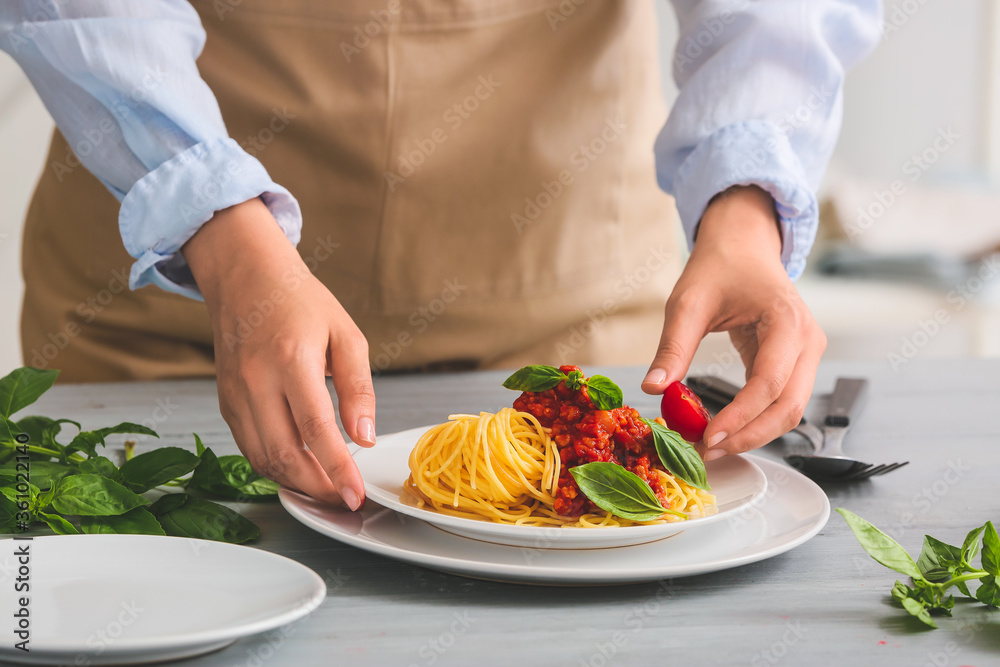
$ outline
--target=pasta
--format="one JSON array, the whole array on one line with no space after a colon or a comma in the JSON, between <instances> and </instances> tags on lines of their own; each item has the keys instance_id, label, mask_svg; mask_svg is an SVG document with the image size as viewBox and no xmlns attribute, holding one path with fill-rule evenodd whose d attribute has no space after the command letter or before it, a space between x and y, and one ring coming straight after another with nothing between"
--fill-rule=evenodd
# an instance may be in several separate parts
<instances>
[{"instance_id":1,"label":"pasta","mask_svg":"<svg viewBox=\"0 0 1000 667\"><path fill-rule=\"evenodd\" d=\"M564 516L555 510L561 475L565 478L559 448L547 429L532 413L504 407L499 413L461 414L451 415L448 422L433 427L420 437L409 457L410 476L406 486L421 503L447 515L514 525L582 527L603 527L653 524L684 520L668 513L653 521L637 522L622 518L591 506L591 510L575 516ZM660 479L665 507L695 516L710 513L714 508L714 495L693 487L663 470L653 468Z\"/></svg>"}]
</instances>

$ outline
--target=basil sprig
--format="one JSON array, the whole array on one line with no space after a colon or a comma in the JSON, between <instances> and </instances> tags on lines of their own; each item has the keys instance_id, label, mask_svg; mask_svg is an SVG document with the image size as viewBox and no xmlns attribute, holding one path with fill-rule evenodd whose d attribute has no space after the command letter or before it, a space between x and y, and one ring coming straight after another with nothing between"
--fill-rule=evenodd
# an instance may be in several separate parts
<instances>
[{"instance_id":1,"label":"basil sprig","mask_svg":"<svg viewBox=\"0 0 1000 667\"><path fill-rule=\"evenodd\" d=\"M562 381L567 380L568 376L555 367L544 365L529 365L520 369L507 378L502 384L506 388L518 391L539 392L554 388Z\"/></svg>"},{"instance_id":2,"label":"basil sprig","mask_svg":"<svg viewBox=\"0 0 1000 667\"><path fill-rule=\"evenodd\" d=\"M615 383L605 376L595 375L589 378L586 383L587 391L591 399L598 408L604 410L608 410L621 407L623 406L623 394L621 389Z\"/></svg>"},{"instance_id":3,"label":"basil sprig","mask_svg":"<svg viewBox=\"0 0 1000 667\"><path fill-rule=\"evenodd\" d=\"M663 507L647 482L618 464L609 462L594 462L570 468L571 473L584 495L600 508L617 516L636 521L649 521L657 519L666 512L687 519L686 514Z\"/></svg>"},{"instance_id":4,"label":"basil sprig","mask_svg":"<svg viewBox=\"0 0 1000 667\"><path fill-rule=\"evenodd\" d=\"M589 397L596 407L602 411L623 407L623 392L615 383L605 376L595 375L586 379L580 371L573 371L569 374L564 373L555 367L544 365L530 365L520 369L507 378L503 383L504 387L512 390L536 393L556 387L559 383L564 381L569 389L574 390L585 387Z\"/></svg>"},{"instance_id":5,"label":"basil sprig","mask_svg":"<svg viewBox=\"0 0 1000 667\"><path fill-rule=\"evenodd\" d=\"M931 614L950 616L955 603L953 595L945 595L953 585L964 595L992 607L1000 607L1000 537L991 521L969 532L960 549L927 535L920 555L916 562L898 542L864 519L843 508L837 508L837 512L843 517L865 551L879 563L910 578L912 586L896 581L890 596L909 613L930 627L938 628ZM979 551L980 535L982 539L981 567L977 568L971 563ZM967 583L976 579L981 583L974 595L970 592Z\"/></svg>"},{"instance_id":6,"label":"basil sprig","mask_svg":"<svg viewBox=\"0 0 1000 667\"><path fill-rule=\"evenodd\" d=\"M704 462L692 445L685 440L676 432L652 420L641 418L652 430L655 448L662 464L668 472L692 486L706 491L711 489L708 483L706 470Z\"/></svg>"},{"instance_id":7,"label":"basil sprig","mask_svg":"<svg viewBox=\"0 0 1000 667\"><path fill-rule=\"evenodd\" d=\"M278 485L254 472L245 458L237 455L217 456L195 435L197 453L178 447L162 447L131 457L133 442L126 442L126 462L120 467L96 451L112 433L158 435L146 426L129 422L85 432L76 421L29 415L12 422L13 414L36 401L53 383L59 371L21 368L0 379L0 533L9 533L44 524L57 534L97 533L166 534L242 543L259 537L259 529L254 523L225 506L201 497L205 496L248 501L277 495ZM152 504L143 494L157 487L179 487L180 493L169 493ZM79 430L67 445L57 439L67 423Z\"/></svg>"}]
</instances>

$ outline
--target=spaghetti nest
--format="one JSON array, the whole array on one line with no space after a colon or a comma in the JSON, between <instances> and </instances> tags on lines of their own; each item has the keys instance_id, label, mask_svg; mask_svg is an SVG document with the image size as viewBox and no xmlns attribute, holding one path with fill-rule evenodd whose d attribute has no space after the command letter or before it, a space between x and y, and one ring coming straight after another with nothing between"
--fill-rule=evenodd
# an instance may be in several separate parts
<instances>
[{"instance_id":1,"label":"spaghetti nest","mask_svg":"<svg viewBox=\"0 0 1000 667\"><path fill-rule=\"evenodd\" d=\"M506 407L496 414L482 412L478 416L463 414L451 415L448 422L433 427L420 437L409 457L410 476L406 485L420 502L448 515L515 525L589 527L644 525L684 520L668 513L653 521L637 522L617 517L602 510L577 517L561 516L553 510L561 466L558 448L546 430L532 414ZM664 471L656 470L663 479L670 508L692 515L706 515L714 504L715 496L691 486Z\"/></svg>"}]
</instances>

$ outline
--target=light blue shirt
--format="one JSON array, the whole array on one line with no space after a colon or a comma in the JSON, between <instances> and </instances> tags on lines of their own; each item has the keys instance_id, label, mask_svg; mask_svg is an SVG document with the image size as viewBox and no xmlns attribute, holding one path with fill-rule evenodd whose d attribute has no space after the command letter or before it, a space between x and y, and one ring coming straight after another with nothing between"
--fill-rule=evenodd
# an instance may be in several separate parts
<instances>
[{"instance_id":1,"label":"light blue shirt","mask_svg":"<svg viewBox=\"0 0 1000 667\"><path fill-rule=\"evenodd\" d=\"M196 11L184 0L5 0L0 6L0 47L18 61L81 162L122 202L118 221L125 248L135 260L129 277L132 289L150 284L195 298L201 297L179 250L216 211L260 196L292 243L299 243L302 215L295 199L228 135L212 91L201 78L195 64L206 38ZM756 184L774 196L783 229L783 261L791 278L801 274L816 231L818 213L815 192L840 130L844 71L864 57L878 41L881 28L881 0L672 0L681 25L672 70L681 92L655 144L658 181L675 199L690 244L710 198L733 185Z\"/></svg>"}]
</instances>

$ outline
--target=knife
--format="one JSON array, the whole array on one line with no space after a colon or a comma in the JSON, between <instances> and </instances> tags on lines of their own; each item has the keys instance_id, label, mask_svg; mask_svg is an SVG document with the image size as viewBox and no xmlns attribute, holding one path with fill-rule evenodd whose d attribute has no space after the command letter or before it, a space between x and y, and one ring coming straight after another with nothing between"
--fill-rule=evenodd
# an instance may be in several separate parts
<instances>
[{"instance_id":1,"label":"knife","mask_svg":"<svg viewBox=\"0 0 1000 667\"><path fill-rule=\"evenodd\" d=\"M702 400L715 408L714 414L733 401L737 393L741 388L716 376L706 375L688 376L686 383ZM824 439L824 433L815 425L811 423L803 416L798 425L790 429L808 440L813 446L815 452L819 452L823 445Z\"/></svg>"},{"instance_id":2,"label":"knife","mask_svg":"<svg viewBox=\"0 0 1000 667\"><path fill-rule=\"evenodd\" d=\"M842 378L837 378L833 394L831 396L827 414L824 421L823 434L824 438L824 455L831 456L843 456L841 449L844 436L860 414L867 397L869 385L868 380L861 378Z\"/></svg>"}]
</instances>

